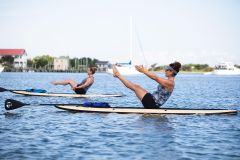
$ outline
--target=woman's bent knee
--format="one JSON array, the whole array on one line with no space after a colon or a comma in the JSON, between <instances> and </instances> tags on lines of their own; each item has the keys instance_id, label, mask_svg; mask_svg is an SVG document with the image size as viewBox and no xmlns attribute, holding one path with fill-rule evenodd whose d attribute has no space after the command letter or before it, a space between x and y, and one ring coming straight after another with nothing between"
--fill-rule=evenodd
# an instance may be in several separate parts
<instances>
[{"instance_id":1,"label":"woman's bent knee","mask_svg":"<svg viewBox=\"0 0 240 160\"><path fill-rule=\"evenodd\" d=\"M67 80L65 81L69 84L73 82L73 80Z\"/></svg>"}]
</instances>

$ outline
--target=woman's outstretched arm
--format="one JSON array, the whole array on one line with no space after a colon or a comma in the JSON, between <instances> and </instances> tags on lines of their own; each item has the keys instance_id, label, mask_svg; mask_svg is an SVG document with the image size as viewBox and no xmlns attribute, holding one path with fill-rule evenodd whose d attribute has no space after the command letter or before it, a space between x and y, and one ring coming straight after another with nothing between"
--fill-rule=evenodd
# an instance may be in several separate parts
<instances>
[{"instance_id":1,"label":"woman's outstretched arm","mask_svg":"<svg viewBox=\"0 0 240 160\"><path fill-rule=\"evenodd\" d=\"M165 79L158 76L156 74L149 71L145 68L144 69L143 65L136 65L135 67L137 71L138 71L144 74L150 78L154 80L158 83L165 87L170 91L172 91L174 84L173 80Z\"/></svg>"},{"instance_id":2,"label":"woman's outstretched arm","mask_svg":"<svg viewBox=\"0 0 240 160\"><path fill-rule=\"evenodd\" d=\"M81 88L83 88L87 87L93 83L93 80L92 80L88 78L86 82L83 84L79 86L77 86L73 89Z\"/></svg>"}]
</instances>

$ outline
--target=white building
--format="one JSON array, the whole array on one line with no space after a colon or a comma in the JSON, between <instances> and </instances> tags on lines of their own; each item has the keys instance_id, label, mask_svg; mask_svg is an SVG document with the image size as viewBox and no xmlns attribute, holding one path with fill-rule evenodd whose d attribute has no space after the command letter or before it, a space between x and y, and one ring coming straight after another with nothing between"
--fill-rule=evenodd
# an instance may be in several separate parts
<instances>
[{"instance_id":1,"label":"white building","mask_svg":"<svg viewBox=\"0 0 240 160\"><path fill-rule=\"evenodd\" d=\"M106 72L109 66L109 62L107 61L99 61L97 62L96 63L96 64L98 71L102 72Z\"/></svg>"},{"instance_id":2,"label":"white building","mask_svg":"<svg viewBox=\"0 0 240 160\"><path fill-rule=\"evenodd\" d=\"M0 49L0 57L5 56L12 56L14 59L14 67L16 68L20 68L24 69L27 68L27 54L25 50L26 49Z\"/></svg>"},{"instance_id":3,"label":"white building","mask_svg":"<svg viewBox=\"0 0 240 160\"><path fill-rule=\"evenodd\" d=\"M64 71L69 69L69 57L68 56L66 57L62 56L58 58L54 58L54 70L60 71Z\"/></svg>"}]
</instances>

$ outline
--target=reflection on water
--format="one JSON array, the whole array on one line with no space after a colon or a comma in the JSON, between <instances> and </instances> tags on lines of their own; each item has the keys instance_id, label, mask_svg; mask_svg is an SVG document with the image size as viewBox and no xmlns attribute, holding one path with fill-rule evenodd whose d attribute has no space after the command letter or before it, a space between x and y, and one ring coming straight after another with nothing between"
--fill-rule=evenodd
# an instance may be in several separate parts
<instances>
[{"instance_id":1,"label":"reflection on water","mask_svg":"<svg viewBox=\"0 0 240 160\"><path fill-rule=\"evenodd\" d=\"M17 119L22 117L22 113L14 113L8 112L4 112L2 115L6 116L5 117L5 118L10 119ZM1 114L0 115L1 117Z\"/></svg>"},{"instance_id":2,"label":"reflection on water","mask_svg":"<svg viewBox=\"0 0 240 160\"><path fill-rule=\"evenodd\" d=\"M7 92L0 93L0 102L2 106L0 109L0 137L1 141L0 150L0 157L3 159L36 159L40 158L45 159L138 159L234 159L238 160L240 157L239 149L240 151L240 115L213 115L209 116L195 115L183 115L119 114L111 113L107 114L95 113L77 113L60 110L52 106L24 106L16 110L6 111L4 108L4 100L8 98L12 98L22 102L31 104L52 103L82 103L86 101L108 102L111 106L127 107L131 106L138 107L143 105L141 103L131 91L127 89L116 79L109 75L103 74L96 74L94 85L90 88L89 93L124 93L126 96L118 98L90 98L86 99L82 98L46 97L28 97ZM220 108L239 109L240 99L240 77L235 76L231 77L210 76L196 75L179 75L176 79L176 85L173 93L169 100L163 107L192 108ZM50 92L57 92L72 93L68 86L52 86L49 82L58 79L63 79L67 78L79 81L85 77L85 74L59 73L0 73L1 87L9 89L16 89L37 88L46 89ZM135 83L139 84L151 92L156 89L156 83L149 79L143 76L131 77L126 77Z\"/></svg>"},{"instance_id":3,"label":"reflection on water","mask_svg":"<svg viewBox=\"0 0 240 160\"><path fill-rule=\"evenodd\" d=\"M171 126L171 122L169 122L167 116L163 115L151 114L143 114L145 115L141 116L140 120L141 120L140 122L142 126L148 126L148 128L150 123L152 128L153 129L160 132L169 131L173 129Z\"/></svg>"}]
</instances>

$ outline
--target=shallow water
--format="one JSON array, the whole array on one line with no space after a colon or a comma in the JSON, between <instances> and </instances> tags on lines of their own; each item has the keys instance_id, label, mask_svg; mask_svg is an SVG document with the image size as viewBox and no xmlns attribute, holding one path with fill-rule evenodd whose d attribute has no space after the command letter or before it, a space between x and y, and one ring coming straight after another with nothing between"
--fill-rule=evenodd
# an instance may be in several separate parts
<instances>
[{"instance_id":1,"label":"shallow water","mask_svg":"<svg viewBox=\"0 0 240 160\"><path fill-rule=\"evenodd\" d=\"M211 115L207 116L199 115L149 115L125 114L75 113L60 110L51 106L25 106L16 110L8 111L4 110L4 101L8 98L12 98L23 102L32 104L43 103L81 103L87 101L109 102L111 106L142 106L139 101L133 93L125 88L118 80L107 74L99 74L97 72L94 85L90 88L88 93L124 93L126 96L119 98L95 98L89 99L50 97L28 97L5 92L0 92L0 155L1 159L90 159L210 159L240 159L240 115ZM192 108L212 108L239 109L240 105L240 76L229 76L193 75L178 75L175 82L176 86L173 94L163 107ZM52 86L49 82L58 79L73 79L80 82L86 75L73 73L1 73L0 76L1 87L9 89L15 89L38 88L45 89L51 92L72 92L68 86ZM132 76L126 78L142 86L151 92L156 89L156 83L149 79L143 76Z\"/></svg>"}]
</instances>

